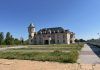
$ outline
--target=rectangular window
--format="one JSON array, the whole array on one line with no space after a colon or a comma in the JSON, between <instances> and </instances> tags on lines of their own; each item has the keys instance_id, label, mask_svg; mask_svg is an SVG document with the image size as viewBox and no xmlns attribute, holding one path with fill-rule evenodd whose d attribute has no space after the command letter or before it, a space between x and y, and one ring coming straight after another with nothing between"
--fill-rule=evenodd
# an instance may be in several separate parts
<instances>
[{"instance_id":1,"label":"rectangular window","mask_svg":"<svg viewBox=\"0 0 100 70\"><path fill-rule=\"evenodd\" d=\"M34 44L37 44L37 41L35 39Z\"/></svg>"},{"instance_id":2,"label":"rectangular window","mask_svg":"<svg viewBox=\"0 0 100 70\"><path fill-rule=\"evenodd\" d=\"M33 40L30 41L33 42Z\"/></svg>"},{"instance_id":3,"label":"rectangular window","mask_svg":"<svg viewBox=\"0 0 100 70\"><path fill-rule=\"evenodd\" d=\"M57 40L58 45L59 44L59 40Z\"/></svg>"},{"instance_id":4,"label":"rectangular window","mask_svg":"<svg viewBox=\"0 0 100 70\"><path fill-rule=\"evenodd\" d=\"M65 43L65 40L63 40L63 43Z\"/></svg>"}]
</instances>

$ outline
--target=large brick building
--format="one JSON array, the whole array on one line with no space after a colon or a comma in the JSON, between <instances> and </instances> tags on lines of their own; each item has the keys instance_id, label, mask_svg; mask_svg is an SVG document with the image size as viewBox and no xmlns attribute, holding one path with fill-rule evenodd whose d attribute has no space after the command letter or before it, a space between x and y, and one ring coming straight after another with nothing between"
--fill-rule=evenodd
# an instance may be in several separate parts
<instances>
[{"instance_id":1,"label":"large brick building","mask_svg":"<svg viewBox=\"0 0 100 70\"><path fill-rule=\"evenodd\" d=\"M66 44L75 43L75 33L71 32L68 30L66 30L61 27L47 28L40 29L38 32L35 32L35 26L32 24L30 24L28 28L29 38L29 44L35 44L33 45L38 44L36 45L43 44Z\"/></svg>"}]
</instances>

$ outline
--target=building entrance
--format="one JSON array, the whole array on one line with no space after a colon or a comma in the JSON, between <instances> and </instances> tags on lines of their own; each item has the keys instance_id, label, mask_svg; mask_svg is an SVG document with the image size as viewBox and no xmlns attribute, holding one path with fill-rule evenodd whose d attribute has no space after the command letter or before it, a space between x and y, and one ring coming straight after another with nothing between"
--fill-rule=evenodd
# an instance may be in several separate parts
<instances>
[{"instance_id":1,"label":"building entrance","mask_svg":"<svg viewBox=\"0 0 100 70\"><path fill-rule=\"evenodd\" d=\"M49 42L50 41L46 40L45 39L44 44L49 44Z\"/></svg>"}]
</instances>

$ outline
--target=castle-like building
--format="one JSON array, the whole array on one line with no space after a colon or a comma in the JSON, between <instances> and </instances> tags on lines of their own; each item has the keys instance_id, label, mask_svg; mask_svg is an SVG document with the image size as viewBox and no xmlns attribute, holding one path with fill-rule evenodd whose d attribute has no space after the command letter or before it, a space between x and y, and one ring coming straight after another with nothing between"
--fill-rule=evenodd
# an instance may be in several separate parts
<instances>
[{"instance_id":1,"label":"castle-like building","mask_svg":"<svg viewBox=\"0 0 100 70\"><path fill-rule=\"evenodd\" d=\"M71 32L68 30L66 30L61 27L47 28L40 29L38 32L35 32L35 26L32 24L30 24L28 28L29 38L29 44L33 45L37 45L44 44L42 45L47 44L66 44L75 43L75 33Z\"/></svg>"}]
</instances>

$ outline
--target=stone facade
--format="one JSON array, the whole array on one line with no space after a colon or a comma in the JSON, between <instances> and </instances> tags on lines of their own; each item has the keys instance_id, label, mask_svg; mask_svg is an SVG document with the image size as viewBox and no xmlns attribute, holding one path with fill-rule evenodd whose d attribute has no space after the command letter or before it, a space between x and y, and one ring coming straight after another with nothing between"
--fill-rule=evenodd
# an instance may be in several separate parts
<instances>
[{"instance_id":1,"label":"stone facade","mask_svg":"<svg viewBox=\"0 0 100 70\"><path fill-rule=\"evenodd\" d=\"M30 24L28 28L29 38L29 44L37 45L42 44L66 44L75 43L75 33L71 32L68 30L66 30L61 27L49 28L45 28L41 29L37 32L35 32L35 26L32 24Z\"/></svg>"}]
</instances>

